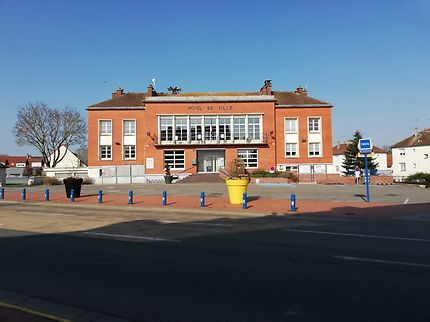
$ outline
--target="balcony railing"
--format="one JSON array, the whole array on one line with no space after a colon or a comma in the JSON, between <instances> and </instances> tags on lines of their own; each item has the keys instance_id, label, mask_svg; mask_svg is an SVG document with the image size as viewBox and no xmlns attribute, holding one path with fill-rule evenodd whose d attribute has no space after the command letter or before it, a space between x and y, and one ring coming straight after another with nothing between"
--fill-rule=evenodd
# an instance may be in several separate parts
<instances>
[{"instance_id":1,"label":"balcony railing","mask_svg":"<svg viewBox=\"0 0 430 322\"><path fill-rule=\"evenodd\" d=\"M262 137L264 138L258 139L254 139L250 138L244 139L232 139L228 140L220 138L210 140L210 139L185 140L169 140L171 141L164 140L160 140L154 145L158 146L177 145L183 145L181 146L188 145L246 145L267 144L268 140L267 136Z\"/></svg>"}]
</instances>

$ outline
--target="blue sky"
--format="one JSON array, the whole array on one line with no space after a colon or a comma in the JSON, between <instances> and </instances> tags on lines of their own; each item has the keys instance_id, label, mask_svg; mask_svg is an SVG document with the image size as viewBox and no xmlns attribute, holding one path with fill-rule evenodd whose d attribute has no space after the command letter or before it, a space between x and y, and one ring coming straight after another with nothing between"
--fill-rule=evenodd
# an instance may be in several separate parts
<instances>
[{"instance_id":1,"label":"blue sky","mask_svg":"<svg viewBox=\"0 0 430 322\"><path fill-rule=\"evenodd\" d=\"M430 0L366 1L248 1L94 1L30 1L0 0L0 153L18 154L35 153L32 147L16 147L12 133L18 107L29 102L43 101L54 107L71 106L81 110L84 116L86 106L110 97L112 91L121 86L127 91L144 91L153 77L157 78L157 89L165 91L168 86L179 86L185 91L225 91L258 90L265 79L273 79L273 90L293 90L299 85L308 86L310 96L333 103L333 142L348 140L355 129L359 129L379 146L390 145L412 134L415 128L430 127Z\"/></svg>"}]
</instances>

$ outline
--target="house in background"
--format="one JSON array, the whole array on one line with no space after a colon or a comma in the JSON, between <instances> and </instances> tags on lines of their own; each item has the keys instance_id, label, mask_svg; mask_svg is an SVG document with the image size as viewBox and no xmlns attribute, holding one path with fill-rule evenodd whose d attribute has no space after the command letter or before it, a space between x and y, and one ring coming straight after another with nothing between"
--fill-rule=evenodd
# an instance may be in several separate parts
<instances>
[{"instance_id":1,"label":"house in background","mask_svg":"<svg viewBox=\"0 0 430 322\"><path fill-rule=\"evenodd\" d=\"M10 168L24 168L27 166L34 168L43 166L43 158L38 156L34 157L28 154L29 155L23 156L18 156L0 155L0 163L7 165Z\"/></svg>"},{"instance_id":2,"label":"house in background","mask_svg":"<svg viewBox=\"0 0 430 322\"><path fill-rule=\"evenodd\" d=\"M52 177L65 178L65 177L77 175L82 177L87 176L88 172L87 165L73 152L66 146L62 145L57 152L53 153L50 157L51 163L50 162L51 167L47 168L43 168L46 175ZM54 157L59 154L60 158L58 163L52 168Z\"/></svg>"},{"instance_id":3,"label":"house in background","mask_svg":"<svg viewBox=\"0 0 430 322\"><path fill-rule=\"evenodd\" d=\"M393 170L393 175L397 181L403 181L405 177L420 172L430 173L430 127L418 132L413 135L397 143L392 146L393 161L392 172Z\"/></svg>"},{"instance_id":4,"label":"house in background","mask_svg":"<svg viewBox=\"0 0 430 322\"><path fill-rule=\"evenodd\" d=\"M333 147L332 151L333 155L333 164L328 167L328 173L344 175L343 173L345 169L342 165L345 159L344 154L346 150L347 143L340 144L340 143ZM375 163L378 163L377 170L378 175L391 175L391 165L389 161L391 155L389 152L375 146L373 149Z\"/></svg>"},{"instance_id":5,"label":"house in background","mask_svg":"<svg viewBox=\"0 0 430 322\"><path fill-rule=\"evenodd\" d=\"M0 155L0 164L7 165L6 174L6 178L20 178L24 177L26 167L37 168L41 168L43 165L43 158L38 156L34 157L29 154L25 156L18 156ZM15 181L11 183L20 183Z\"/></svg>"},{"instance_id":6,"label":"house in background","mask_svg":"<svg viewBox=\"0 0 430 322\"><path fill-rule=\"evenodd\" d=\"M60 156L60 161L56 164L55 168L75 168L86 167L87 165L73 152L66 146L62 145L59 150L55 154ZM55 157L53 152L50 157L51 162L50 163L50 167L52 167L54 158Z\"/></svg>"}]
</instances>

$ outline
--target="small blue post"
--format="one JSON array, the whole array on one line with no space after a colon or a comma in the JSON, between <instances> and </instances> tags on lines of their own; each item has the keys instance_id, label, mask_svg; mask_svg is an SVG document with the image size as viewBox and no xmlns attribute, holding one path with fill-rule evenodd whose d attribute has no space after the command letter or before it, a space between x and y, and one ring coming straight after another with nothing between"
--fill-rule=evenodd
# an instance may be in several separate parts
<instances>
[{"instance_id":1,"label":"small blue post","mask_svg":"<svg viewBox=\"0 0 430 322\"><path fill-rule=\"evenodd\" d=\"M133 191L131 190L129 190L129 199L128 204L131 204L129 205L133 204Z\"/></svg>"},{"instance_id":2,"label":"small blue post","mask_svg":"<svg viewBox=\"0 0 430 322\"><path fill-rule=\"evenodd\" d=\"M45 201L49 201L49 189L46 189L45 192Z\"/></svg>"},{"instance_id":3,"label":"small blue post","mask_svg":"<svg viewBox=\"0 0 430 322\"><path fill-rule=\"evenodd\" d=\"M205 193L203 192L201 192L200 197L200 207L205 207Z\"/></svg>"},{"instance_id":4,"label":"small blue post","mask_svg":"<svg viewBox=\"0 0 430 322\"><path fill-rule=\"evenodd\" d=\"M103 196L102 190L99 190L98 193L98 203L100 204L103 202L102 197L103 199L102 195Z\"/></svg>"},{"instance_id":5,"label":"small blue post","mask_svg":"<svg viewBox=\"0 0 430 322\"><path fill-rule=\"evenodd\" d=\"M296 212L296 198L295 194L291 194L290 198L291 204L291 206L290 211L292 212Z\"/></svg>"},{"instance_id":6,"label":"small blue post","mask_svg":"<svg viewBox=\"0 0 430 322\"><path fill-rule=\"evenodd\" d=\"M26 188L22 189L22 200L26 200L26 189L24 189Z\"/></svg>"},{"instance_id":7,"label":"small blue post","mask_svg":"<svg viewBox=\"0 0 430 322\"><path fill-rule=\"evenodd\" d=\"M1 188L0 189L0 199L3 200L4 198L4 191L5 191L3 187Z\"/></svg>"},{"instance_id":8,"label":"small blue post","mask_svg":"<svg viewBox=\"0 0 430 322\"><path fill-rule=\"evenodd\" d=\"M75 197L75 193L74 189L71 189L70 192L70 202L74 202Z\"/></svg>"},{"instance_id":9,"label":"small blue post","mask_svg":"<svg viewBox=\"0 0 430 322\"><path fill-rule=\"evenodd\" d=\"M245 191L243 194L243 202L242 207L243 209L247 209L247 194Z\"/></svg>"},{"instance_id":10,"label":"small blue post","mask_svg":"<svg viewBox=\"0 0 430 322\"><path fill-rule=\"evenodd\" d=\"M166 206L167 202L167 193L168 192L164 191L162 193L162 205L165 206Z\"/></svg>"}]
</instances>

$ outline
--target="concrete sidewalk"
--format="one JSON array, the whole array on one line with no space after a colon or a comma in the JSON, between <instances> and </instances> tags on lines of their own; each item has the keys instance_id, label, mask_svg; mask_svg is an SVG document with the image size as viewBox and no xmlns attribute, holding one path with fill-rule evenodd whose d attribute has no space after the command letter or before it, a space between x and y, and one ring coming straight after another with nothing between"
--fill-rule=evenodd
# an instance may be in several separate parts
<instances>
[{"instance_id":1,"label":"concrete sidewalk","mask_svg":"<svg viewBox=\"0 0 430 322\"><path fill-rule=\"evenodd\" d=\"M128 205L128 195L122 194L111 194L103 195L103 203L98 205L98 198L97 194L84 194L73 203L66 197L64 193L50 193L50 201L45 201L43 192L39 191L31 192L27 192L27 197L26 201L22 201L21 193L17 191L11 191L6 194L5 200L15 202L40 202L52 204L85 205L92 205L98 207L125 207L128 209L144 209L161 211L180 210L224 212L240 213L244 215L249 214L290 214L353 215L392 216L401 215L407 213L426 213L430 212L430 204L425 204L405 205L397 203L385 203L377 202L367 203L360 201L297 200L297 212L290 212L291 207L289 199L275 199L255 197L250 197L248 201L248 209L242 209L242 205L234 205L230 204L228 198L223 196L207 196L205 199L205 208L200 207L200 196L192 196L167 195L167 206L162 206L162 199L161 195L134 195L132 205Z\"/></svg>"}]
</instances>

